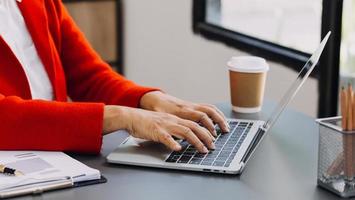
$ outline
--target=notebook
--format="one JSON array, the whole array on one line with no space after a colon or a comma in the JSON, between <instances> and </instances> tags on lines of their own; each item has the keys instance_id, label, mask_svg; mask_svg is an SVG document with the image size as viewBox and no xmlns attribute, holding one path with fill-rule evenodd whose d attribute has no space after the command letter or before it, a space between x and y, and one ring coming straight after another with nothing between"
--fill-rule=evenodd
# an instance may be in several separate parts
<instances>
[{"instance_id":1,"label":"notebook","mask_svg":"<svg viewBox=\"0 0 355 200\"><path fill-rule=\"evenodd\" d=\"M102 177L99 170L91 168L80 162L61 152L28 151L0 151L0 163L20 171L25 175L21 176L9 176L4 174L0 174L0 198L5 198L24 195L41 193L46 191L71 187L77 187L79 186L106 182L106 178Z\"/></svg>"}]
</instances>

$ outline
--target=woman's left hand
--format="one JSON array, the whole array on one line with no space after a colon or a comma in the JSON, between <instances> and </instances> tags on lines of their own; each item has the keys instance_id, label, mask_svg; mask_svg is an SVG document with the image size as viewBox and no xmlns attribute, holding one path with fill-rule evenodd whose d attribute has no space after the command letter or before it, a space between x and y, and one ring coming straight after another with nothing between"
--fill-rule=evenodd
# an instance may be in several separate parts
<instances>
[{"instance_id":1,"label":"woman's left hand","mask_svg":"<svg viewBox=\"0 0 355 200\"><path fill-rule=\"evenodd\" d=\"M218 124L223 132L229 132L228 124L224 115L216 106L208 104L199 104L186 101L177 98L159 91L153 91L155 92L150 92L144 95L143 96L140 101L140 107L144 109L172 114L184 119L190 120L201 124L210 131L212 135L217 136L217 134L214 127L214 123Z\"/></svg>"}]
</instances>

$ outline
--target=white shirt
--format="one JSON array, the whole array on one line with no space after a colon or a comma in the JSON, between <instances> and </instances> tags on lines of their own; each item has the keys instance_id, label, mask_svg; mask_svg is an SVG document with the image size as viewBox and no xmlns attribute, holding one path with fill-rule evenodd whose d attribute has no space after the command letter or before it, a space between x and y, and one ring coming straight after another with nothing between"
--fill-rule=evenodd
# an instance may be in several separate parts
<instances>
[{"instance_id":1,"label":"white shirt","mask_svg":"<svg viewBox=\"0 0 355 200\"><path fill-rule=\"evenodd\" d=\"M0 0L0 34L5 41L9 46L21 64L24 70L30 86L31 94L33 99L53 100L53 89L47 73L34 45L33 41L29 32L27 28L23 17L19 9L16 0L4 0ZM22 0L17 0L19 3ZM13 66L6 66L9 67L15 67Z\"/></svg>"}]
</instances>

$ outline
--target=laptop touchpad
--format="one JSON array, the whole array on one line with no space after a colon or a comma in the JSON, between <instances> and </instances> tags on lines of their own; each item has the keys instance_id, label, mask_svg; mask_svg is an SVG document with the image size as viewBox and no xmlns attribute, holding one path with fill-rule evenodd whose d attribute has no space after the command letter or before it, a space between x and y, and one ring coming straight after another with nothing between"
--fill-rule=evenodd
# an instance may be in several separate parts
<instances>
[{"instance_id":1,"label":"laptop touchpad","mask_svg":"<svg viewBox=\"0 0 355 200\"><path fill-rule=\"evenodd\" d=\"M171 152L171 150L170 150L162 144L154 142L136 138L132 137L129 137L126 141L119 146L114 152L116 158L116 160L118 156L120 160L129 162L134 160L135 162L140 161L145 162L146 159L153 161L153 160L161 162L164 161Z\"/></svg>"}]
</instances>

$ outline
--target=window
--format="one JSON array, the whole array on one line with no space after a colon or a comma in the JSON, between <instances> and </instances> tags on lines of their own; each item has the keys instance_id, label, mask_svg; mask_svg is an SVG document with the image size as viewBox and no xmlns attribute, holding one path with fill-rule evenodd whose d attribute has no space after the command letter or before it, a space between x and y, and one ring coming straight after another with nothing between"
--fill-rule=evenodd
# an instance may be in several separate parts
<instances>
[{"instance_id":1,"label":"window","mask_svg":"<svg viewBox=\"0 0 355 200\"><path fill-rule=\"evenodd\" d=\"M123 66L122 24L121 22L122 18L121 14L122 10L121 0L63 0L64 3L70 14L83 32L90 43L100 56L116 70L121 73L123 73Z\"/></svg>"},{"instance_id":2,"label":"window","mask_svg":"<svg viewBox=\"0 0 355 200\"><path fill-rule=\"evenodd\" d=\"M222 0L220 1L206 1L211 5L207 5L207 16L206 21L221 27L248 35L252 37L267 41L311 54L316 49L320 41L321 29L321 16L322 4L321 0L300 0L296 1L274 0ZM220 5L213 5L213 2L220 2ZM217 15L212 14L217 12L221 12ZM215 11L217 7L219 9Z\"/></svg>"},{"instance_id":3,"label":"window","mask_svg":"<svg viewBox=\"0 0 355 200\"><path fill-rule=\"evenodd\" d=\"M318 78L319 82L319 92L318 115L320 117L333 116L337 115L340 45L342 12L343 0L300 0L296 1L288 0L194 0L193 4L193 29L195 33L199 34L208 39L218 41L255 55L264 57L270 60L278 62L297 71L299 71L319 44L321 38L330 30L332 34L324 51L320 60L320 66L316 68L312 76Z\"/></svg>"},{"instance_id":4,"label":"window","mask_svg":"<svg viewBox=\"0 0 355 200\"><path fill-rule=\"evenodd\" d=\"M349 84L347 83L352 83L353 87L355 87L355 22L355 13L354 15L355 7L355 2L351 0L344 0L343 10L342 33L341 43L340 72L340 85L343 86Z\"/></svg>"}]
</instances>

